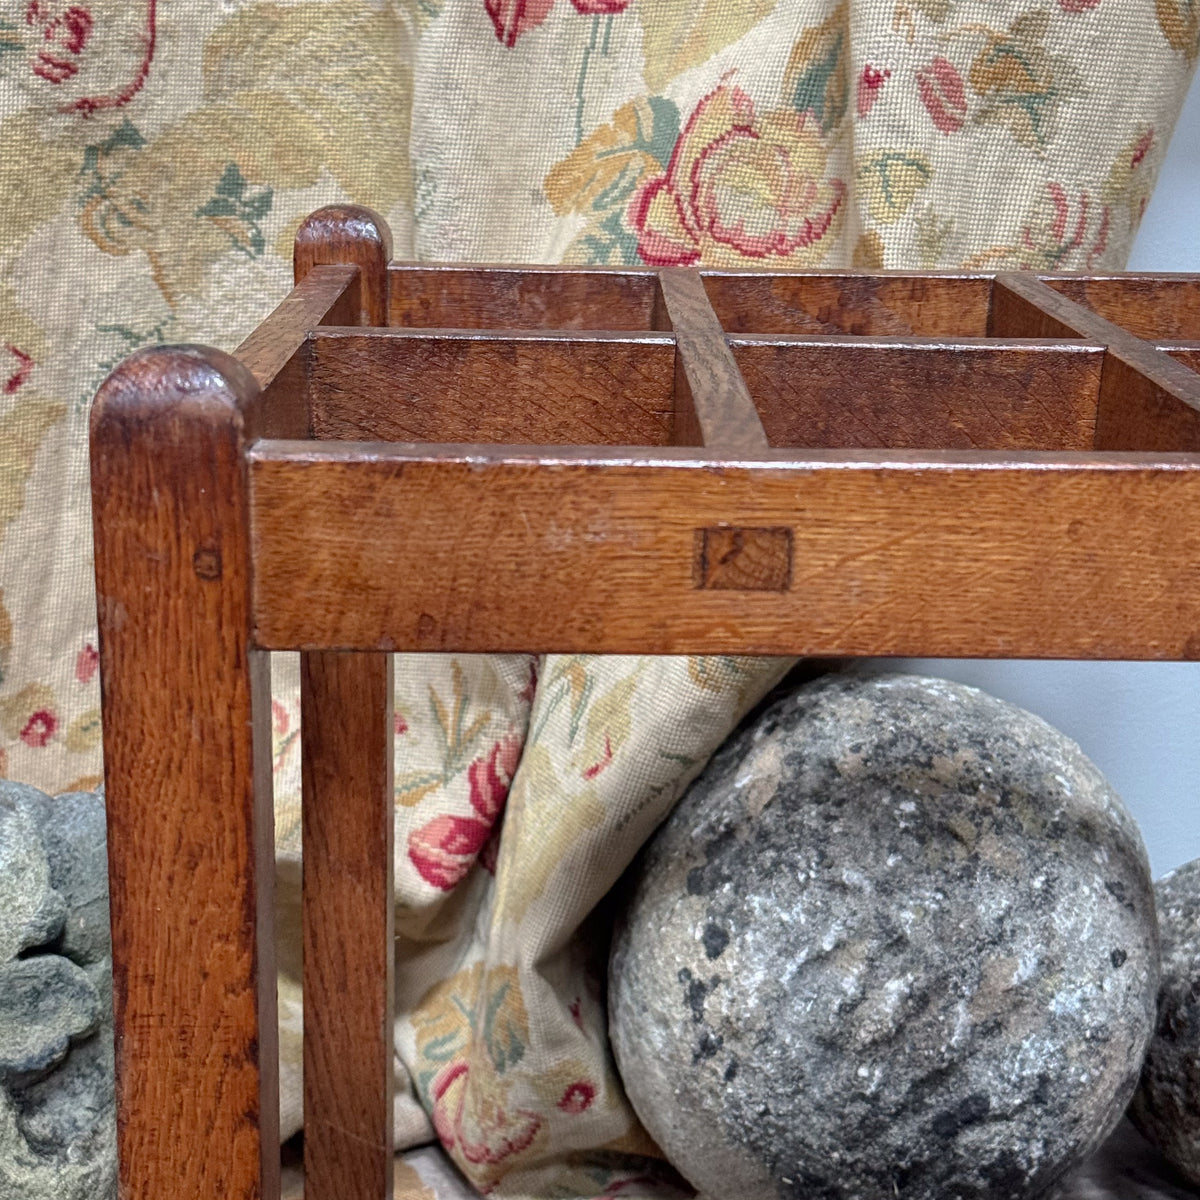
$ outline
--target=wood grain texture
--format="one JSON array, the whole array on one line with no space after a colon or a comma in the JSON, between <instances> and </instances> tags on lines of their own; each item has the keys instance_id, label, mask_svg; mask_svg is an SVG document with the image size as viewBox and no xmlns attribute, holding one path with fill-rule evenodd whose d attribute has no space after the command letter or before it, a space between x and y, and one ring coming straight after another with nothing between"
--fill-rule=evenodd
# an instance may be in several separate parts
<instances>
[{"instance_id":1,"label":"wood grain texture","mask_svg":"<svg viewBox=\"0 0 1200 1200\"><path fill-rule=\"evenodd\" d=\"M1200 461L1183 456L943 454L766 452L755 461L698 457L686 450L541 453L508 449L260 443L251 451L256 563L256 636L269 648L327 646L402 650L1025 657L1192 658L1200 657ZM787 592L696 587L696 531L722 526L793 531L794 567Z\"/></svg>"},{"instance_id":2,"label":"wood grain texture","mask_svg":"<svg viewBox=\"0 0 1200 1200\"><path fill-rule=\"evenodd\" d=\"M390 271L390 325L409 327L649 331L658 286L653 273L597 268L469 266L392 263Z\"/></svg>"},{"instance_id":3,"label":"wood grain texture","mask_svg":"<svg viewBox=\"0 0 1200 1200\"><path fill-rule=\"evenodd\" d=\"M1157 348L1184 364L1194 371L1200 371L1200 341L1192 341L1180 342L1173 341L1159 343Z\"/></svg>"},{"instance_id":4,"label":"wood grain texture","mask_svg":"<svg viewBox=\"0 0 1200 1200\"><path fill-rule=\"evenodd\" d=\"M773 275L760 272L704 272L705 288L721 323L729 333L840 334L870 336L962 338L985 337L992 278L983 275L894 273L882 274L814 272Z\"/></svg>"},{"instance_id":5,"label":"wood grain texture","mask_svg":"<svg viewBox=\"0 0 1200 1200\"><path fill-rule=\"evenodd\" d=\"M161 1200L164 1196L275 1200L279 1193L278 1085L273 922L273 826L270 765L269 684L266 655L251 651L249 525L245 445L258 429L255 379L235 358L198 347L154 347L132 355L101 385L91 415L92 490L102 687L114 975L118 1144L121 1200Z\"/></svg>"},{"instance_id":6,"label":"wood grain texture","mask_svg":"<svg viewBox=\"0 0 1200 1200\"><path fill-rule=\"evenodd\" d=\"M757 406L771 444L776 447L1079 450L1092 448L1104 349L1098 344L980 340L850 339L842 336L795 339L731 339L733 354Z\"/></svg>"},{"instance_id":7,"label":"wood grain texture","mask_svg":"<svg viewBox=\"0 0 1200 1200\"><path fill-rule=\"evenodd\" d=\"M654 325L674 331L676 346L674 444L679 445L701 445L733 452L755 452L768 447L768 440L752 398L726 342L725 334L712 309L698 272L675 267L659 273L661 299Z\"/></svg>"},{"instance_id":8,"label":"wood grain texture","mask_svg":"<svg viewBox=\"0 0 1200 1200\"><path fill-rule=\"evenodd\" d=\"M1029 275L1002 275L996 277L990 322L994 337L1080 337L1106 345L1097 415L1095 446L1097 450L1200 452L1200 379L1183 364Z\"/></svg>"},{"instance_id":9,"label":"wood grain texture","mask_svg":"<svg viewBox=\"0 0 1200 1200\"><path fill-rule=\"evenodd\" d=\"M1200 274L1141 275L1120 274L1111 276L1043 275L1039 277L1052 288L1142 339L1200 339Z\"/></svg>"},{"instance_id":10,"label":"wood grain texture","mask_svg":"<svg viewBox=\"0 0 1200 1200\"><path fill-rule=\"evenodd\" d=\"M310 424L307 399L309 366L309 331L323 324L353 324L359 317L358 271L351 265L326 265L312 268L272 313L233 352L254 377L261 391L262 422L273 437L308 437Z\"/></svg>"},{"instance_id":11,"label":"wood grain texture","mask_svg":"<svg viewBox=\"0 0 1200 1200\"><path fill-rule=\"evenodd\" d=\"M566 335L440 331L434 336L421 331L392 329L385 331L329 330L312 341L311 400L314 436L320 439L662 445L671 437L675 349L669 336L608 334Z\"/></svg>"},{"instance_id":12,"label":"wood grain texture","mask_svg":"<svg viewBox=\"0 0 1200 1200\"><path fill-rule=\"evenodd\" d=\"M393 909L392 660L390 655L313 652L301 655L304 1001L305 1200L391 1200L393 1169Z\"/></svg>"},{"instance_id":13,"label":"wood grain texture","mask_svg":"<svg viewBox=\"0 0 1200 1200\"><path fill-rule=\"evenodd\" d=\"M311 214L298 228L293 247L294 282L301 282L313 267L328 264L348 264L360 269L359 319L351 323L382 327L388 323L388 288L387 269L392 253L391 233L385 221L370 209L355 204L325 206Z\"/></svg>"}]
</instances>

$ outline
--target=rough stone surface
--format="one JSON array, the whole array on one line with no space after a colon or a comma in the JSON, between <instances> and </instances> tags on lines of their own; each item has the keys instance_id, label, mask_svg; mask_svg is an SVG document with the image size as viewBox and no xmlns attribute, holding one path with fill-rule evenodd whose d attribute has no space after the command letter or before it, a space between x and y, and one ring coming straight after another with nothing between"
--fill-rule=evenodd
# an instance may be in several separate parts
<instances>
[{"instance_id":1,"label":"rough stone surface","mask_svg":"<svg viewBox=\"0 0 1200 1200\"><path fill-rule=\"evenodd\" d=\"M116 1175L111 988L112 980L103 799L94 793L74 793L52 798L29 786L0 781L0 928L0 1200L108 1200L116 1195Z\"/></svg>"},{"instance_id":2,"label":"rough stone surface","mask_svg":"<svg viewBox=\"0 0 1200 1200\"><path fill-rule=\"evenodd\" d=\"M1158 981L1158 948L1148 864L1136 827L1115 793L1075 744L1030 714L965 686L908 676L830 676L775 702L727 743L681 801L640 860L610 962L610 1024L617 1060L635 1108L672 1163L700 1190L715 1195L823 1200L1032 1198L1049 1195L1115 1125L1133 1092L1153 1024Z\"/></svg>"},{"instance_id":3,"label":"rough stone surface","mask_svg":"<svg viewBox=\"0 0 1200 1200\"><path fill-rule=\"evenodd\" d=\"M1130 1114L1139 1129L1192 1184L1200 1185L1200 858L1168 874L1155 885L1161 942L1162 968L1157 1025Z\"/></svg>"}]
</instances>

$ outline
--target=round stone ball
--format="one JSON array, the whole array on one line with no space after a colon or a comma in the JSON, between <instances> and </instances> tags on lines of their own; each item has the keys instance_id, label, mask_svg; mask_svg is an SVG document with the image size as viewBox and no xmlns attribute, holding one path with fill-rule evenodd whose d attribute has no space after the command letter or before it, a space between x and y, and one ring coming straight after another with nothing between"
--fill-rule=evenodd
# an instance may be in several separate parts
<instances>
[{"instance_id":1,"label":"round stone ball","mask_svg":"<svg viewBox=\"0 0 1200 1200\"><path fill-rule=\"evenodd\" d=\"M1129 1115L1140 1130L1192 1184L1200 1185L1200 858L1168 874L1155 885L1161 943L1162 974L1158 1005L1157 1027Z\"/></svg>"},{"instance_id":2,"label":"round stone ball","mask_svg":"<svg viewBox=\"0 0 1200 1200\"><path fill-rule=\"evenodd\" d=\"M1133 1093L1153 1026L1158 982L1158 945L1148 861L1137 828L1115 792L1075 744L1038 718L971 688L936 679L896 676L827 676L773 703L729 740L685 795L635 865L610 960L610 1028L616 1059L633 1106L670 1161L700 1192L749 1200L794 1196L798 1200L1000 1200L1046 1196L1114 1128Z\"/></svg>"}]
</instances>

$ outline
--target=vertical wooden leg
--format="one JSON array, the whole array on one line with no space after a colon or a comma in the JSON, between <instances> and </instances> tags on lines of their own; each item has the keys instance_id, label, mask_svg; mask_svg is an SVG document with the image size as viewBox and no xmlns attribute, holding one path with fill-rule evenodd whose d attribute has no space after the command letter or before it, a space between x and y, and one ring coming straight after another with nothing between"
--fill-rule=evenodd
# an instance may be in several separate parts
<instances>
[{"instance_id":1,"label":"vertical wooden leg","mask_svg":"<svg viewBox=\"0 0 1200 1200\"><path fill-rule=\"evenodd\" d=\"M392 661L390 655L311 652L301 655L303 814L305 1200L391 1200L393 1172L393 902Z\"/></svg>"},{"instance_id":2,"label":"vertical wooden leg","mask_svg":"<svg viewBox=\"0 0 1200 1200\"><path fill-rule=\"evenodd\" d=\"M261 1200L279 1197L278 1075L273 944L273 831L269 752L269 687L265 655L252 651L246 447L259 400L256 382L233 357L198 347L156 347L131 356L100 388L92 414L91 452L113 935L118 1135L121 1200Z\"/></svg>"}]
</instances>

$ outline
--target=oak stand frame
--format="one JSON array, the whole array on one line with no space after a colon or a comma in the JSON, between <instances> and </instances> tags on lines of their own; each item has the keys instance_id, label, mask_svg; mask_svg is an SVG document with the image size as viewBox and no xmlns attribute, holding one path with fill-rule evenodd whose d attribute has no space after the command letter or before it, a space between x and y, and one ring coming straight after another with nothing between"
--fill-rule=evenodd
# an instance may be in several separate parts
<instances>
[{"instance_id":1,"label":"oak stand frame","mask_svg":"<svg viewBox=\"0 0 1200 1200\"><path fill-rule=\"evenodd\" d=\"M392 263L388 229L370 210L344 206L314 213L296 236L294 290L232 355L200 347L157 347L134 354L101 385L92 413L91 447L112 912L121 1200L275 1200L280 1195L268 650L302 652L306 1190L307 1200L379 1200L392 1195L392 651L784 654L1200 659L1200 373L1200 276L1112 277L816 272L781 275L683 270L440 267Z\"/></svg>"}]
</instances>

